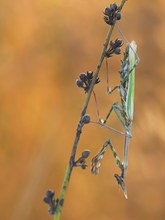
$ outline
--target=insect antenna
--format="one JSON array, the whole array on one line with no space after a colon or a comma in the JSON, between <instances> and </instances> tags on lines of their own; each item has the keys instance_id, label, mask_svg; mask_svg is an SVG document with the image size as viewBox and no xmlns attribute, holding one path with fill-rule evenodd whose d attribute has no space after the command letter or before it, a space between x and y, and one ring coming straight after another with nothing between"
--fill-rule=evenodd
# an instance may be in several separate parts
<instances>
[{"instance_id":1,"label":"insect antenna","mask_svg":"<svg viewBox=\"0 0 165 220\"><path fill-rule=\"evenodd\" d=\"M109 90L109 69L108 60L106 56L106 62L105 63L106 67L106 71L107 81L107 93Z\"/></svg>"},{"instance_id":2,"label":"insect antenna","mask_svg":"<svg viewBox=\"0 0 165 220\"><path fill-rule=\"evenodd\" d=\"M92 91L93 93L94 98L96 106L96 110L98 118L99 121L100 119L100 115L99 108L97 100L96 95L94 91Z\"/></svg>"}]
</instances>

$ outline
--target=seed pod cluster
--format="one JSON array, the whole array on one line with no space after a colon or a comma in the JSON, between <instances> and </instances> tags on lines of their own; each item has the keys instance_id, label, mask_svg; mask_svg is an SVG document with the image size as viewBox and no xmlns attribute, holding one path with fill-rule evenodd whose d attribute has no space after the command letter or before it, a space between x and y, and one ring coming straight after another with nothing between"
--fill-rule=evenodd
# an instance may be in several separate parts
<instances>
[{"instance_id":1,"label":"seed pod cluster","mask_svg":"<svg viewBox=\"0 0 165 220\"><path fill-rule=\"evenodd\" d=\"M114 54L119 55L121 52L121 48L120 48L123 44L122 40L121 40L117 38L115 41L110 41L110 45L108 50L105 52L105 56L109 58L110 57Z\"/></svg>"},{"instance_id":2,"label":"seed pod cluster","mask_svg":"<svg viewBox=\"0 0 165 220\"><path fill-rule=\"evenodd\" d=\"M49 189L46 193L45 197L44 197L43 201L49 205L48 213L52 215L55 213L56 205L58 201L58 198L56 201L54 198L55 192L54 191Z\"/></svg>"},{"instance_id":3,"label":"seed pod cluster","mask_svg":"<svg viewBox=\"0 0 165 220\"><path fill-rule=\"evenodd\" d=\"M78 160L74 162L74 166L77 166L78 168L78 166L82 168L82 169L86 169L87 165L86 163L86 159L88 158L90 154L90 150L84 150L82 153L82 154Z\"/></svg>"},{"instance_id":4,"label":"seed pod cluster","mask_svg":"<svg viewBox=\"0 0 165 220\"><path fill-rule=\"evenodd\" d=\"M120 20L121 18L121 14L118 7L116 3L112 3L114 4L110 4L110 6L105 8L103 12L104 14L104 20L107 24L112 25L114 24L116 20Z\"/></svg>"},{"instance_id":5,"label":"seed pod cluster","mask_svg":"<svg viewBox=\"0 0 165 220\"><path fill-rule=\"evenodd\" d=\"M85 73L80 73L80 74L79 78L81 79L77 79L76 82L77 86L84 89L85 93L87 93L90 87L91 83L93 79L93 73L92 71L88 71ZM95 82L95 84L99 83L100 81L98 77L97 78Z\"/></svg>"}]
</instances>

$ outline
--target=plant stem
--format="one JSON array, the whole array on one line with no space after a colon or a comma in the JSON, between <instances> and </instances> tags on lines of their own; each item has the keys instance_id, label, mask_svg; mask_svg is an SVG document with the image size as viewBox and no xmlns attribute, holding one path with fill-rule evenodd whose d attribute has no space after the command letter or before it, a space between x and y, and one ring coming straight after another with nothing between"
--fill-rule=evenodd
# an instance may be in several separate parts
<instances>
[{"instance_id":1,"label":"plant stem","mask_svg":"<svg viewBox=\"0 0 165 220\"><path fill-rule=\"evenodd\" d=\"M63 183L61 189L57 204L56 209L54 216L54 220L60 220L60 217L64 201L66 191L69 183L70 177L72 173L74 165L75 157L79 140L82 132L82 128L84 124L82 121L82 117L86 114L86 112L95 83L97 78L100 71L101 66L105 56L105 52L108 46L109 41L116 22L114 22L114 24L110 26L106 38L101 54L94 73L93 79L91 83L90 87L86 95L84 104L82 110L81 115L77 128L74 142L70 158L66 171ZM119 10L120 12L123 6L126 1L127 0L122 0L120 6L119 5Z\"/></svg>"}]
</instances>

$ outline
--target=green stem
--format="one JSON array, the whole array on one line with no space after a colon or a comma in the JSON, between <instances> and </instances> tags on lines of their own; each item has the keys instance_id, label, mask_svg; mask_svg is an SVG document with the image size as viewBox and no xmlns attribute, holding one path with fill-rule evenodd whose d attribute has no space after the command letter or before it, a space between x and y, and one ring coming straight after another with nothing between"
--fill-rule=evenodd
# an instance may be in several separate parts
<instances>
[{"instance_id":1,"label":"green stem","mask_svg":"<svg viewBox=\"0 0 165 220\"><path fill-rule=\"evenodd\" d=\"M116 22L109 28L105 42L97 65L94 74L92 82L88 91L86 95L85 101L83 106L80 119L78 124L75 138L72 150L71 155L66 171L63 183L61 189L60 194L58 199L59 199L57 204L56 209L54 216L54 220L60 220L61 213L64 201L66 191L69 183L70 177L72 173L74 165L74 162L78 144L81 134L83 125L85 125L82 122L82 118L86 113L86 112L89 102L96 80L100 71L101 66L105 56L105 52L108 46L109 41ZM120 12L126 0L122 0L120 5L119 7Z\"/></svg>"},{"instance_id":2,"label":"green stem","mask_svg":"<svg viewBox=\"0 0 165 220\"><path fill-rule=\"evenodd\" d=\"M60 219L61 211L63 206L65 194L66 193L66 189L68 185L70 177L72 170L73 167L70 166L70 164L68 164L65 175L63 183L61 188L61 192L59 198L58 205L57 205L54 217L54 220L58 220Z\"/></svg>"}]
</instances>

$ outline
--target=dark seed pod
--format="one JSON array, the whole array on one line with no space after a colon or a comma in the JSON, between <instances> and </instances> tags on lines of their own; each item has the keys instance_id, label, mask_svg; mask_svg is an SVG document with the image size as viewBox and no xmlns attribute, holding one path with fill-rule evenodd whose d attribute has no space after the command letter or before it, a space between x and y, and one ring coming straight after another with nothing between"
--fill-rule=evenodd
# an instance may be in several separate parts
<instances>
[{"instance_id":1,"label":"dark seed pod","mask_svg":"<svg viewBox=\"0 0 165 220\"><path fill-rule=\"evenodd\" d=\"M119 55L121 53L121 49L118 47L116 47L114 51L115 54Z\"/></svg>"},{"instance_id":2,"label":"dark seed pod","mask_svg":"<svg viewBox=\"0 0 165 220\"><path fill-rule=\"evenodd\" d=\"M115 46L115 42L114 41L110 41L110 45L113 49Z\"/></svg>"},{"instance_id":3,"label":"dark seed pod","mask_svg":"<svg viewBox=\"0 0 165 220\"><path fill-rule=\"evenodd\" d=\"M117 12L115 16L117 20L120 20L121 18L121 13L119 12Z\"/></svg>"},{"instance_id":4,"label":"dark seed pod","mask_svg":"<svg viewBox=\"0 0 165 220\"><path fill-rule=\"evenodd\" d=\"M86 159L90 154L90 150L84 150L82 153L82 158Z\"/></svg>"},{"instance_id":5,"label":"dark seed pod","mask_svg":"<svg viewBox=\"0 0 165 220\"><path fill-rule=\"evenodd\" d=\"M56 193L52 190L50 188L47 192L47 196L49 197L53 197L55 194Z\"/></svg>"},{"instance_id":6,"label":"dark seed pod","mask_svg":"<svg viewBox=\"0 0 165 220\"><path fill-rule=\"evenodd\" d=\"M93 71L87 71L87 75L89 79L92 79L93 77Z\"/></svg>"},{"instance_id":7,"label":"dark seed pod","mask_svg":"<svg viewBox=\"0 0 165 220\"><path fill-rule=\"evenodd\" d=\"M86 124L90 122L90 116L86 114L86 115L83 116L82 121L85 125Z\"/></svg>"},{"instance_id":8,"label":"dark seed pod","mask_svg":"<svg viewBox=\"0 0 165 220\"><path fill-rule=\"evenodd\" d=\"M85 73L81 73L79 77L80 77L80 78L84 83L87 79L87 77Z\"/></svg>"},{"instance_id":9,"label":"dark seed pod","mask_svg":"<svg viewBox=\"0 0 165 220\"><path fill-rule=\"evenodd\" d=\"M51 190L48 190L46 193L45 197L44 197L43 201L49 205L48 213L53 215L55 213L56 205L56 200L54 198L55 192Z\"/></svg>"},{"instance_id":10,"label":"dark seed pod","mask_svg":"<svg viewBox=\"0 0 165 220\"><path fill-rule=\"evenodd\" d=\"M105 8L103 12L105 15L110 16L110 15L112 11L108 6L107 8Z\"/></svg>"},{"instance_id":11,"label":"dark seed pod","mask_svg":"<svg viewBox=\"0 0 165 220\"><path fill-rule=\"evenodd\" d=\"M121 39L117 39L115 40L115 44L117 47L121 47L122 45L122 40Z\"/></svg>"},{"instance_id":12,"label":"dark seed pod","mask_svg":"<svg viewBox=\"0 0 165 220\"><path fill-rule=\"evenodd\" d=\"M114 11L116 11L118 7L116 3L114 3L110 5L110 8Z\"/></svg>"},{"instance_id":13,"label":"dark seed pod","mask_svg":"<svg viewBox=\"0 0 165 220\"><path fill-rule=\"evenodd\" d=\"M76 79L76 83L78 87L83 87L83 82L82 81L78 79L77 81Z\"/></svg>"},{"instance_id":14,"label":"dark seed pod","mask_svg":"<svg viewBox=\"0 0 165 220\"><path fill-rule=\"evenodd\" d=\"M45 196L43 200L45 203L49 203L50 199Z\"/></svg>"},{"instance_id":15,"label":"dark seed pod","mask_svg":"<svg viewBox=\"0 0 165 220\"><path fill-rule=\"evenodd\" d=\"M45 203L49 203L53 198L55 194L55 192L54 191L49 189L46 193L46 194L43 200Z\"/></svg>"}]
</instances>

